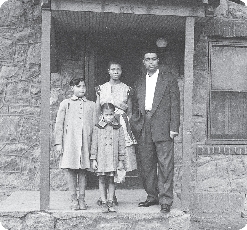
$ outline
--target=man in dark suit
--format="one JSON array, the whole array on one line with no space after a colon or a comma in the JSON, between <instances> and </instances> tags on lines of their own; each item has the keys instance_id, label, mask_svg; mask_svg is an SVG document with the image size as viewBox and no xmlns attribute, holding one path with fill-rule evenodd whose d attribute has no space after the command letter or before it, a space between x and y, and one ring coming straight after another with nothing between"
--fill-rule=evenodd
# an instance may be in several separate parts
<instances>
[{"instance_id":1,"label":"man in dark suit","mask_svg":"<svg viewBox=\"0 0 247 230\"><path fill-rule=\"evenodd\" d=\"M141 174L144 188L147 194L147 200L139 203L139 207L148 207L152 205L161 204L161 212L168 213L173 201L173 187L174 165L174 137L178 135L180 120L180 95L176 77L166 69L159 68L159 60L155 51L149 51L145 53L143 63L146 69L146 73L139 80L134 88L133 107L133 114L130 120L133 131L138 141L138 150L141 167ZM157 171L157 165L158 167L158 174Z\"/></svg>"}]
</instances>

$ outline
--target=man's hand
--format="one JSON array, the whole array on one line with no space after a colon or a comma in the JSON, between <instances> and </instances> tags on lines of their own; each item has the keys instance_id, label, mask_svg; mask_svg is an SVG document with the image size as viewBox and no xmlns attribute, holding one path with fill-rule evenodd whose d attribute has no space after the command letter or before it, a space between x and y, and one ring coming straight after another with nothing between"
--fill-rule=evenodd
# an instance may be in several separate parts
<instances>
[{"instance_id":1,"label":"man's hand","mask_svg":"<svg viewBox=\"0 0 247 230\"><path fill-rule=\"evenodd\" d=\"M121 169L119 170L124 169L124 166L123 161L119 161L118 165L118 169Z\"/></svg>"},{"instance_id":2,"label":"man's hand","mask_svg":"<svg viewBox=\"0 0 247 230\"><path fill-rule=\"evenodd\" d=\"M60 145L56 145L55 148L55 157L58 158L62 155L62 145L58 144Z\"/></svg>"},{"instance_id":3,"label":"man's hand","mask_svg":"<svg viewBox=\"0 0 247 230\"><path fill-rule=\"evenodd\" d=\"M170 138L172 139L177 136L178 136L178 133L176 132L170 131Z\"/></svg>"},{"instance_id":4,"label":"man's hand","mask_svg":"<svg viewBox=\"0 0 247 230\"><path fill-rule=\"evenodd\" d=\"M96 170L98 169L97 161L95 160L93 160L92 165L93 169Z\"/></svg>"}]
</instances>

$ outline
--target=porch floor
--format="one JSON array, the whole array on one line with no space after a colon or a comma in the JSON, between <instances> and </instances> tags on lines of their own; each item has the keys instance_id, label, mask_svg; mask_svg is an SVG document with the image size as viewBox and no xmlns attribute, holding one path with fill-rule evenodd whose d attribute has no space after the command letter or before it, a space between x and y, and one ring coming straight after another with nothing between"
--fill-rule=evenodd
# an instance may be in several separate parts
<instances>
[{"instance_id":1,"label":"porch floor","mask_svg":"<svg viewBox=\"0 0 247 230\"><path fill-rule=\"evenodd\" d=\"M44 212L39 212L39 191L19 191L15 192L5 200L0 203L0 222L4 227L4 229L20 230L21 229L64 230L96 230L112 230L121 229L125 230L129 229L138 230L146 230L150 229L163 230L190 230L190 215L185 213L178 209L178 199L174 204L173 208L169 214L161 214L159 205L152 206L147 208L138 208L138 202L146 200L146 195L143 189L126 190L117 190L116 194L119 203L117 213L101 213L101 208L95 203L99 197L99 190L86 190L86 202L88 206L87 210L72 211L69 209L70 203L70 193L61 191L51 191L50 209Z\"/></svg>"},{"instance_id":2,"label":"porch floor","mask_svg":"<svg viewBox=\"0 0 247 230\"><path fill-rule=\"evenodd\" d=\"M12 193L9 197L0 203L0 212L22 212L39 211L40 203L40 195L39 191L17 191ZM120 190L116 190L116 194L119 204L117 208L119 213L142 213L151 214L159 213L160 209L159 205L152 206L148 208L142 208L138 207L138 203L146 199L146 192L142 189L136 189L132 190L122 189ZM70 192L66 191L51 191L50 196L50 212L57 211L69 211L73 212L69 209L70 203ZM79 210L76 212L102 212L96 202L99 197L99 190L87 190L85 199L88 206L88 209L85 211ZM179 199L175 198L172 209L179 209L180 205Z\"/></svg>"}]
</instances>

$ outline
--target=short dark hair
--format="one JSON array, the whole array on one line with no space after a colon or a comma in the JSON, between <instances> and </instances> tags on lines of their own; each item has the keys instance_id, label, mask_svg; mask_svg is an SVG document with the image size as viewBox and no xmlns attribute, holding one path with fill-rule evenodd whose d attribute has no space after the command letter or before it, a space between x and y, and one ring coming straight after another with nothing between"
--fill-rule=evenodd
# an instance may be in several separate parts
<instances>
[{"instance_id":1,"label":"short dark hair","mask_svg":"<svg viewBox=\"0 0 247 230\"><path fill-rule=\"evenodd\" d=\"M143 50L143 59L145 55L145 54L150 53L154 53L158 56L156 57L159 57L159 53L157 49L155 48L149 48L151 49L147 49Z\"/></svg>"},{"instance_id":2,"label":"short dark hair","mask_svg":"<svg viewBox=\"0 0 247 230\"><path fill-rule=\"evenodd\" d=\"M74 86L79 84L81 82L85 82L85 79L83 78L73 78L69 83L70 86Z\"/></svg>"},{"instance_id":3,"label":"short dark hair","mask_svg":"<svg viewBox=\"0 0 247 230\"><path fill-rule=\"evenodd\" d=\"M122 66L119 62L115 61L110 61L108 64L108 69L110 69L111 65L119 65L122 69Z\"/></svg>"},{"instance_id":4,"label":"short dark hair","mask_svg":"<svg viewBox=\"0 0 247 230\"><path fill-rule=\"evenodd\" d=\"M110 110L115 111L115 106L111 103L105 103L101 105L101 112L102 112L106 109L112 109Z\"/></svg>"}]
</instances>

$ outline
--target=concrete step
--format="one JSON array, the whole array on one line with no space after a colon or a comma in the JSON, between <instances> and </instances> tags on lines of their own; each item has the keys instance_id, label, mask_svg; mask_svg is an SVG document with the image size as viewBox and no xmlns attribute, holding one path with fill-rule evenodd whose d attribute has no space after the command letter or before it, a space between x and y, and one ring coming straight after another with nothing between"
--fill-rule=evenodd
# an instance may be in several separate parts
<instances>
[{"instance_id":1,"label":"concrete step","mask_svg":"<svg viewBox=\"0 0 247 230\"><path fill-rule=\"evenodd\" d=\"M35 191L20 191L14 193L0 204L0 221L6 229L17 230L32 230L36 229L49 230L80 230L85 229L89 230L94 229L117 230L138 229L177 230L190 230L190 215L178 210L179 202L175 201L173 208L169 214L164 214L160 213L160 206L157 205L146 208L141 208L137 207L138 202L145 200L146 196L144 190L137 189L135 190L117 190L116 194L119 202L116 213L101 213L100 207L96 203L99 196L98 190L86 190L86 202L88 206L88 210L83 210L73 211L69 210L69 204L70 192L51 192L50 209L45 212L39 212L39 192Z\"/></svg>"}]
</instances>

